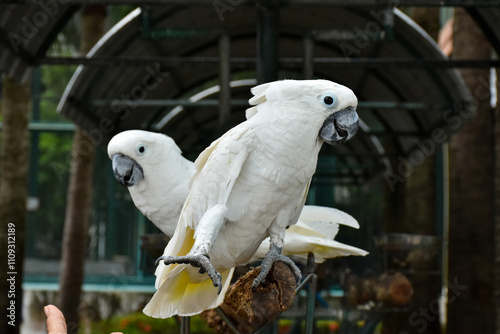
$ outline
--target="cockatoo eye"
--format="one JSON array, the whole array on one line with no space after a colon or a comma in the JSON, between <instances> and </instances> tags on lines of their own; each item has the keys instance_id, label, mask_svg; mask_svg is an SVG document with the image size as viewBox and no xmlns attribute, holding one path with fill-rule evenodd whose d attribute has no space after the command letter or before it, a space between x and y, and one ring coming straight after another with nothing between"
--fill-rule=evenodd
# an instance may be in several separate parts
<instances>
[{"instance_id":1,"label":"cockatoo eye","mask_svg":"<svg viewBox=\"0 0 500 334\"><path fill-rule=\"evenodd\" d=\"M146 150L145 146L144 145L140 145L139 147L138 145L137 152L140 154L144 154Z\"/></svg>"},{"instance_id":2,"label":"cockatoo eye","mask_svg":"<svg viewBox=\"0 0 500 334\"><path fill-rule=\"evenodd\" d=\"M330 95L325 95L323 98L323 103L327 106L331 106L335 103L336 99L334 96Z\"/></svg>"}]
</instances>

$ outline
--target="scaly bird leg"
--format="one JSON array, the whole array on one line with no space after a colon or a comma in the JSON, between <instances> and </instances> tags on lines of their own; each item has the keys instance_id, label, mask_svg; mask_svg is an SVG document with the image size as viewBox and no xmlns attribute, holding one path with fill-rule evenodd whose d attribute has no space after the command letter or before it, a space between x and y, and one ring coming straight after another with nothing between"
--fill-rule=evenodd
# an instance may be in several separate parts
<instances>
[{"instance_id":1,"label":"scaly bird leg","mask_svg":"<svg viewBox=\"0 0 500 334\"><path fill-rule=\"evenodd\" d=\"M194 267L200 268L199 273L201 274L205 273L209 276L213 283L214 287L218 287L218 294L220 294L222 287L221 281L222 277L220 273L215 269L209 259L208 255L200 254L190 254L192 255L180 256L176 257L170 256L162 256L155 261L156 265L161 261L163 261L165 265L174 264L189 264Z\"/></svg>"},{"instance_id":2,"label":"scaly bird leg","mask_svg":"<svg viewBox=\"0 0 500 334\"><path fill-rule=\"evenodd\" d=\"M251 287L255 290L259 284L261 284L271 269L274 262L282 262L286 264L291 270L298 284L302 277L300 270L292 260L288 257L281 254L282 249L272 242L270 248L265 256L261 265L260 273L254 280Z\"/></svg>"}]
</instances>

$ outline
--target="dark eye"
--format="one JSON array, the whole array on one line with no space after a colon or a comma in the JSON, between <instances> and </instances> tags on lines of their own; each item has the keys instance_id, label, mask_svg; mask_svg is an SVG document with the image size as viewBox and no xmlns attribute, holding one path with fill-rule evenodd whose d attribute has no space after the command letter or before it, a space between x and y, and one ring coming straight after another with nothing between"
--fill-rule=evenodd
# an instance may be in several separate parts
<instances>
[{"instance_id":1,"label":"dark eye","mask_svg":"<svg viewBox=\"0 0 500 334\"><path fill-rule=\"evenodd\" d=\"M138 145L137 151L141 154L143 154L146 150L145 146L144 145L140 145L139 147Z\"/></svg>"},{"instance_id":2,"label":"dark eye","mask_svg":"<svg viewBox=\"0 0 500 334\"><path fill-rule=\"evenodd\" d=\"M335 100L332 96L328 95L326 96L325 96L323 100L326 105L331 105L333 104Z\"/></svg>"}]
</instances>

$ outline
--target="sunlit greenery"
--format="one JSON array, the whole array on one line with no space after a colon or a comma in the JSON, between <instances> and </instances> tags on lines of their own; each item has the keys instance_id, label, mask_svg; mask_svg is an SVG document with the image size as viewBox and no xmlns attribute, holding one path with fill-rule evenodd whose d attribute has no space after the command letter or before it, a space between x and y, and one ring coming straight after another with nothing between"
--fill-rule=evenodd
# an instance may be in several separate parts
<instances>
[{"instance_id":1,"label":"sunlit greenery","mask_svg":"<svg viewBox=\"0 0 500 334\"><path fill-rule=\"evenodd\" d=\"M135 313L125 316L120 316L90 324L89 328L82 328L81 332L86 333L97 334L108 333L116 331L120 331L124 333L131 334L137 333L138 334L148 333L152 334L171 333L179 333L179 324L178 320L174 318L162 319L151 318L141 313ZM215 332L207 326L206 322L198 316L190 317L190 333L195 334L211 334Z\"/></svg>"}]
</instances>

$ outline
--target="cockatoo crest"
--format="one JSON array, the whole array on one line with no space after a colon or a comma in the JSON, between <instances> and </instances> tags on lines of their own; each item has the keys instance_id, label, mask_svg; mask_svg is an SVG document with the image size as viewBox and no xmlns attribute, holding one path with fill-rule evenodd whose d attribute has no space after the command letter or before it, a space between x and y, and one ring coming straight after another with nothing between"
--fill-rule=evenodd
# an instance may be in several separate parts
<instances>
[{"instance_id":1,"label":"cockatoo crest","mask_svg":"<svg viewBox=\"0 0 500 334\"><path fill-rule=\"evenodd\" d=\"M249 100L249 104L253 106L246 110L246 118L250 119L260 110L259 105L267 101L273 102L278 101L282 102L287 100L291 97L295 100L303 99L305 103L311 103L310 97L321 98L330 94L334 100L332 104L328 106L330 110L333 106L339 110L351 106L357 106L357 98L350 89L342 85L326 80L306 80L302 81L296 80L283 80L262 84L251 88L251 92L254 96Z\"/></svg>"}]
</instances>

